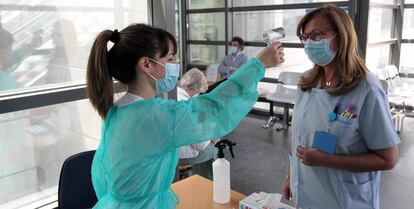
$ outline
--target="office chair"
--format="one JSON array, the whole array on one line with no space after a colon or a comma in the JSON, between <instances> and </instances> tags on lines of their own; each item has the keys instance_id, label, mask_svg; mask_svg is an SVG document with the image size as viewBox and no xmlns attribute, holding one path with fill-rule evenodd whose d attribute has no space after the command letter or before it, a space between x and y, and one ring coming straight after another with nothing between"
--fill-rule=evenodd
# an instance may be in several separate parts
<instances>
[{"instance_id":1,"label":"office chair","mask_svg":"<svg viewBox=\"0 0 414 209\"><path fill-rule=\"evenodd\" d=\"M98 201L92 184L91 175L91 169L92 161L96 150L92 150L76 154L66 159L62 167L59 180L58 199L59 209L77 209L92 208Z\"/></svg>"}]
</instances>

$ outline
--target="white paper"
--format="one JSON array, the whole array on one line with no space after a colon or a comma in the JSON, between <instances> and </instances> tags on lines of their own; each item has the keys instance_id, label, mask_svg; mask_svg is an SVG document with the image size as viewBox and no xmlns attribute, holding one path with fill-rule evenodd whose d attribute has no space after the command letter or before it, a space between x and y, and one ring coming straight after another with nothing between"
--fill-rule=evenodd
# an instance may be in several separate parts
<instances>
[{"instance_id":1,"label":"white paper","mask_svg":"<svg viewBox=\"0 0 414 209\"><path fill-rule=\"evenodd\" d=\"M218 70L219 64L212 64L207 70L207 81L212 82L216 82L217 80Z\"/></svg>"}]
</instances>

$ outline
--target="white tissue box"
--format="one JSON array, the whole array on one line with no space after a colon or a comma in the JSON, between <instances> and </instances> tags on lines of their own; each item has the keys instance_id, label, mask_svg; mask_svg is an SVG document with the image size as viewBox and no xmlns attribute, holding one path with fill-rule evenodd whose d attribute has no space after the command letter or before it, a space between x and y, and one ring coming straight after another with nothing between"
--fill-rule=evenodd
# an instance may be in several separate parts
<instances>
[{"instance_id":1,"label":"white tissue box","mask_svg":"<svg viewBox=\"0 0 414 209\"><path fill-rule=\"evenodd\" d=\"M282 195L277 193L269 193L261 192L259 193L254 193L242 200L239 204L239 209L295 209L292 207L284 204L280 202L282 197Z\"/></svg>"}]
</instances>

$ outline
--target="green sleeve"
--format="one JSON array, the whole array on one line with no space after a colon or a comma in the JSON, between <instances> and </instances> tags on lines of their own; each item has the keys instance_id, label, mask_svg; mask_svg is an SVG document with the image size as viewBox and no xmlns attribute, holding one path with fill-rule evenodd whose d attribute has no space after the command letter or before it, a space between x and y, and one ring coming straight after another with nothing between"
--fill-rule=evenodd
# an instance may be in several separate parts
<instances>
[{"instance_id":1,"label":"green sleeve","mask_svg":"<svg viewBox=\"0 0 414 209\"><path fill-rule=\"evenodd\" d=\"M184 145L193 144L221 137L234 130L239 123L243 120L250 111L258 99L257 85L264 75L264 68L262 64L257 58L253 58L243 65L226 81L221 84L209 93L183 101L171 103L170 113L173 119L171 126L173 133L174 145L178 147Z\"/></svg>"}]
</instances>

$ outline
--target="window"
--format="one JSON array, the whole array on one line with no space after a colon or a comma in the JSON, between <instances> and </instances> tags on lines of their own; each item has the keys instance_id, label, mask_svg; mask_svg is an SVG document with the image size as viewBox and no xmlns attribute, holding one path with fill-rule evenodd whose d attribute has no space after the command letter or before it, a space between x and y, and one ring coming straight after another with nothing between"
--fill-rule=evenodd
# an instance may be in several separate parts
<instances>
[{"instance_id":1,"label":"window","mask_svg":"<svg viewBox=\"0 0 414 209\"><path fill-rule=\"evenodd\" d=\"M185 0L187 1L187 5L188 9L197 9L214 8L220 8L225 7L225 1L221 0Z\"/></svg>"},{"instance_id":2,"label":"window","mask_svg":"<svg viewBox=\"0 0 414 209\"><path fill-rule=\"evenodd\" d=\"M268 80L277 79L281 71L290 71L303 72L312 68L313 65L305 53L296 34L297 25L301 18L313 9L317 3L330 2L338 5L347 12L349 7L353 5L350 1L327 0L231 0L215 1L187 0L186 21L189 24L185 27L187 36L185 46L188 50L188 55L184 56L190 65L194 65L202 69L213 63L221 63L222 59L230 53L226 49L225 41L230 40L235 36L239 36L247 42L243 52L250 58L254 57L264 48L263 33L272 29L279 27L285 27L286 37L281 41L286 43L284 50L285 56L285 63L271 69L266 70L265 76ZM259 86L263 91L275 92L275 83L260 82ZM269 110L269 105L257 103L255 107ZM266 8L259 6L280 5L275 7ZM224 10L227 2L228 11ZM282 5L289 4L286 8Z\"/></svg>"},{"instance_id":3,"label":"window","mask_svg":"<svg viewBox=\"0 0 414 209\"><path fill-rule=\"evenodd\" d=\"M205 65L217 63L220 63L223 58L224 58L225 54L225 46L205 45L190 45L189 49L190 51L190 63L193 64L200 64Z\"/></svg>"},{"instance_id":4,"label":"window","mask_svg":"<svg viewBox=\"0 0 414 209\"><path fill-rule=\"evenodd\" d=\"M383 44L385 45L376 46L372 46L367 48L366 63L368 68L371 72L376 73L379 71L377 70L385 67L385 66L389 64L390 58L390 45L388 44Z\"/></svg>"},{"instance_id":5,"label":"window","mask_svg":"<svg viewBox=\"0 0 414 209\"><path fill-rule=\"evenodd\" d=\"M60 170L64 160L71 155L87 150L96 149L99 143L100 135L101 119L91 107L88 100L79 101L49 106L4 114L0 114L0 150L0 189L0 208L18 208L37 200L46 198L50 196L56 196Z\"/></svg>"},{"instance_id":6,"label":"window","mask_svg":"<svg viewBox=\"0 0 414 209\"><path fill-rule=\"evenodd\" d=\"M414 74L414 60L412 54L414 51L414 44L412 43L408 44L402 44L401 47L401 51L400 68L400 72L403 73L407 73Z\"/></svg>"},{"instance_id":7,"label":"window","mask_svg":"<svg viewBox=\"0 0 414 209\"><path fill-rule=\"evenodd\" d=\"M69 97L65 101L76 100L70 96L69 89L78 88L85 84L86 65L90 49L97 34L104 29L122 29L132 23L148 23L147 0L92 0L88 1L70 0L38 1L34 0L22 1L0 0L0 20L2 31L0 38L0 101L4 102L5 94L18 94L23 97L32 98L26 92L36 90L40 94L48 94L52 91L60 93L58 97ZM96 149L99 143L100 137L101 120L96 112L87 100L81 100L64 103L0 114L0 208L19 208L45 198L56 201L57 187L61 167L64 160L71 155L87 150Z\"/></svg>"},{"instance_id":8,"label":"window","mask_svg":"<svg viewBox=\"0 0 414 209\"><path fill-rule=\"evenodd\" d=\"M232 2L234 7L241 6L252 6L267 5L284 4L288 4L307 3L312 3L331 2L336 2L334 1L340 2L340 0L254 0L256 1L248 0L232 0Z\"/></svg>"},{"instance_id":9,"label":"window","mask_svg":"<svg viewBox=\"0 0 414 209\"><path fill-rule=\"evenodd\" d=\"M395 25L395 21L394 16L398 9L390 7L390 5L394 5L396 1L390 0L377 0L370 2L367 37L368 42L367 45L365 60L367 66L370 71L374 73L377 73L379 69L383 68L387 65L391 64L392 57L394 54L392 46L397 43L394 39L394 30L398 29L394 27Z\"/></svg>"},{"instance_id":10,"label":"window","mask_svg":"<svg viewBox=\"0 0 414 209\"><path fill-rule=\"evenodd\" d=\"M371 3L384 4L395 4L395 0L371 0L370 4Z\"/></svg>"},{"instance_id":11,"label":"window","mask_svg":"<svg viewBox=\"0 0 414 209\"><path fill-rule=\"evenodd\" d=\"M406 39L414 39L414 9L405 9L404 11L403 28L403 38Z\"/></svg>"},{"instance_id":12,"label":"window","mask_svg":"<svg viewBox=\"0 0 414 209\"><path fill-rule=\"evenodd\" d=\"M265 11L241 12L234 12L233 15L233 34L236 36L240 36L249 41L263 42L263 32L279 27L285 27L286 37L282 40L285 42L294 42L301 43L296 35L296 28L299 21L306 13L306 9L300 9L298 10L287 10Z\"/></svg>"},{"instance_id":13,"label":"window","mask_svg":"<svg viewBox=\"0 0 414 209\"><path fill-rule=\"evenodd\" d=\"M368 34L368 42L374 42L388 40L392 38L392 33L391 35L392 30L393 20L393 10L391 9L377 8L371 8L369 13Z\"/></svg>"},{"instance_id":14,"label":"window","mask_svg":"<svg viewBox=\"0 0 414 209\"><path fill-rule=\"evenodd\" d=\"M13 1L0 1L2 7L1 16L1 24L6 33L11 34L11 39L2 39L1 48L3 56L0 57L0 69L3 77L0 91L20 89L24 90L47 86L79 84L85 82L85 70L90 48L98 32L107 29L123 28L133 22L147 23L147 13L146 0L133 1L129 0L118 1L110 0L97 1L99 0L88 1L76 0L72 1L66 0L58 0L56 1L24 1L28 4L17 4Z\"/></svg>"},{"instance_id":15,"label":"window","mask_svg":"<svg viewBox=\"0 0 414 209\"><path fill-rule=\"evenodd\" d=\"M199 40L214 41L221 40L221 41L225 40L225 18L224 13L203 13L199 14L189 14L189 36L190 40Z\"/></svg>"}]
</instances>

